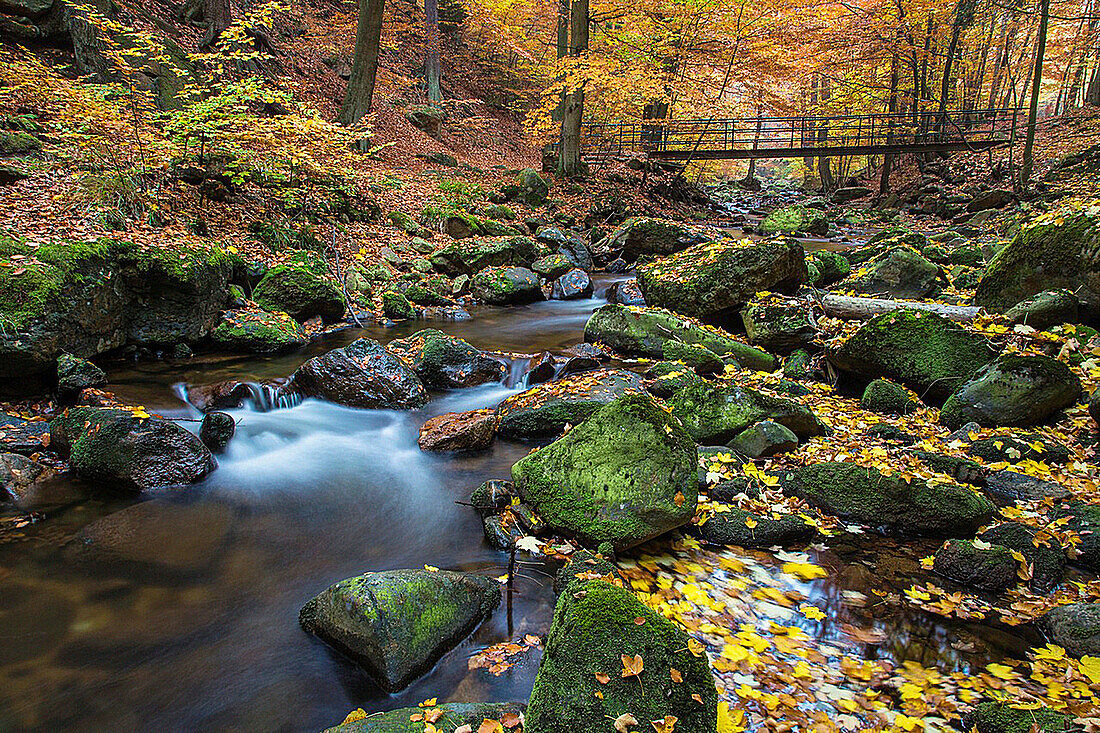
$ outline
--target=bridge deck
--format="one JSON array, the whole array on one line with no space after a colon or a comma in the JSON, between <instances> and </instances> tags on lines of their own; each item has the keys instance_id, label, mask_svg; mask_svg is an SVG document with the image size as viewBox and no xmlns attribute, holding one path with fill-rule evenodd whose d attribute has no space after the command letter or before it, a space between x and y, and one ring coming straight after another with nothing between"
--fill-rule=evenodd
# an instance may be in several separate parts
<instances>
[{"instance_id":1,"label":"bridge deck","mask_svg":"<svg viewBox=\"0 0 1100 733\"><path fill-rule=\"evenodd\" d=\"M637 122L592 123L582 126L582 153L589 159L636 154L667 160L701 160L783 158L985 150L1015 141L1019 111L1012 109L986 109L944 113L851 115L822 117L771 117L732 119L661 120Z\"/></svg>"}]
</instances>

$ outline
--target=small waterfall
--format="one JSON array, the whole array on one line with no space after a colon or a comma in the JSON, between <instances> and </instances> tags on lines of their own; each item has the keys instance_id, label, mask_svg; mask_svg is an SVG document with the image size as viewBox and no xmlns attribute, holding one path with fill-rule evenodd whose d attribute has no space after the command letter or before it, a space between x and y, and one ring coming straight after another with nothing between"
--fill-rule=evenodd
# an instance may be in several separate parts
<instances>
[{"instance_id":1,"label":"small waterfall","mask_svg":"<svg viewBox=\"0 0 1100 733\"><path fill-rule=\"evenodd\" d=\"M527 376L533 357L515 357L510 359L508 372L505 377L504 382L504 386L511 388L516 388L525 389L528 387L527 380Z\"/></svg>"},{"instance_id":2,"label":"small waterfall","mask_svg":"<svg viewBox=\"0 0 1100 733\"><path fill-rule=\"evenodd\" d=\"M256 412L269 412L273 410L294 407L302 403L303 398L299 393L288 391L279 385L275 385L251 382L245 382L245 386L248 390L249 396L245 401L244 406Z\"/></svg>"}]
</instances>

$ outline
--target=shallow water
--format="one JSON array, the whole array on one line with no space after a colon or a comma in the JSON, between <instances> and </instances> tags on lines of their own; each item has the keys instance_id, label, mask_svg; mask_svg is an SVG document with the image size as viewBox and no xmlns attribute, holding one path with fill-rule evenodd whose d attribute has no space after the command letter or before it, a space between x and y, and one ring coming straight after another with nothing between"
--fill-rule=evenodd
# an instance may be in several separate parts
<instances>
[{"instance_id":1,"label":"shallow water","mask_svg":"<svg viewBox=\"0 0 1100 733\"><path fill-rule=\"evenodd\" d=\"M408 412L348 409L314 400L272 411L233 410L240 427L217 471L200 485L152 496L89 499L78 482L61 478L37 499L42 519L24 530L24 539L0 545L0 731L35 730L98 731L196 730L227 731L310 731L336 724L354 707L372 710L415 704L425 699L520 700L530 693L538 651L500 677L466 667L469 655L489 644L547 631L554 601L548 565L524 565L510 608L503 606L463 646L446 656L433 672L395 696L382 693L362 673L299 628L296 615L302 603L336 580L367 571L431 565L501 576L508 558L484 543L478 516L459 502L483 479L502 477L531 446L499 441L489 451L471 456L431 456L416 447L418 428L430 415L495 405L521 386L491 385L436 395L426 409ZM285 376L308 357L366 335L388 342L426 326L442 329L485 349L522 352L562 349L583 340L583 325L602 298L541 303L519 308L475 310L473 320L352 329L329 336L301 353L273 358L217 358L121 367L112 372L110 388L121 397L181 418L195 415L179 397L179 386L233 379L261 380ZM1016 653L1020 639L985 629L969 635L915 611L840 604L844 591L898 590L928 546L881 544L874 551L845 547L821 553L817 559L832 571L830 578L807 585L807 593L831 613L818 631L823 639L843 635L838 622L882 628L888 640L863 647L868 656L912 658L950 670ZM106 558L70 541L81 528L106 516L118 522L111 537L127 559Z\"/></svg>"}]
</instances>

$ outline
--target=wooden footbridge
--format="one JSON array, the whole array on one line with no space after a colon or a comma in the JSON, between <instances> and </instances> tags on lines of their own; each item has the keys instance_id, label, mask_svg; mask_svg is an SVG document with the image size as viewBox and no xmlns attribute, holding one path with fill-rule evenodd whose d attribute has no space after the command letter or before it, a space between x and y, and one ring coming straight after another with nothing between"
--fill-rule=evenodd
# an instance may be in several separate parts
<instances>
[{"instance_id":1,"label":"wooden footbridge","mask_svg":"<svg viewBox=\"0 0 1100 733\"><path fill-rule=\"evenodd\" d=\"M1022 111L1011 109L983 109L945 112L891 113L860 115L776 117L725 119L647 120L636 122L589 123L582 126L581 145L583 157L590 160L642 154L652 158L672 161L816 157L986 150L1014 143Z\"/></svg>"}]
</instances>

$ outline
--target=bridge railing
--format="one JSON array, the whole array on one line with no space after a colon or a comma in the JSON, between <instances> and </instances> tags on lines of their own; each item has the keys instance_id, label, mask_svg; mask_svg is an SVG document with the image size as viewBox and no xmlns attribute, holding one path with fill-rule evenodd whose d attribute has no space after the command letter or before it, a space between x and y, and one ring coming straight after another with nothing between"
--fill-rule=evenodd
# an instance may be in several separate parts
<instances>
[{"instance_id":1,"label":"bridge railing","mask_svg":"<svg viewBox=\"0 0 1100 733\"><path fill-rule=\"evenodd\" d=\"M615 155L643 152L648 154L735 151L850 149L933 145L947 143L1007 141L1014 138L1020 112L1015 109L983 109L946 112L890 113L855 115L725 118L603 123L587 123L582 128L581 149Z\"/></svg>"}]
</instances>

